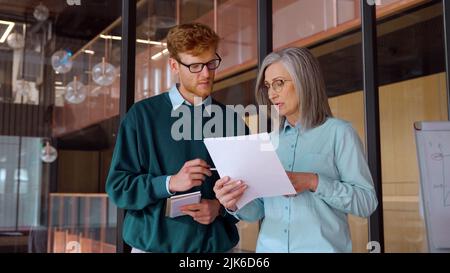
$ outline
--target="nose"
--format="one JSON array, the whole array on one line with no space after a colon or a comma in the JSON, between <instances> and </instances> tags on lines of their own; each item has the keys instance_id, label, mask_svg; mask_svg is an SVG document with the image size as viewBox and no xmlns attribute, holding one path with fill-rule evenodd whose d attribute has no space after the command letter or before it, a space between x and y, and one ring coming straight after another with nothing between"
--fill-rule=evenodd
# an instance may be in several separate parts
<instances>
[{"instance_id":1,"label":"nose","mask_svg":"<svg viewBox=\"0 0 450 273\"><path fill-rule=\"evenodd\" d=\"M211 74L213 70L209 70L207 66L205 64L202 70L199 74L203 77L208 78Z\"/></svg>"},{"instance_id":2,"label":"nose","mask_svg":"<svg viewBox=\"0 0 450 273\"><path fill-rule=\"evenodd\" d=\"M273 88L269 88L268 93L268 97L271 101L272 100L278 96L278 95L277 93L273 91Z\"/></svg>"}]
</instances>

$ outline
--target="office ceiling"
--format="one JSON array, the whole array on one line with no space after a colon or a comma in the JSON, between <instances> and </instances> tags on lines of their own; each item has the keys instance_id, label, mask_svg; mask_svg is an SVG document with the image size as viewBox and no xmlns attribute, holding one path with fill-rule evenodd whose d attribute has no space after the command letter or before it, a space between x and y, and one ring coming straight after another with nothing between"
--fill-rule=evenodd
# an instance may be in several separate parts
<instances>
[{"instance_id":1,"label":"office ceiling","mask_svg":"<svg viewBox=\"0 0 450 273\"><path fill-rule=\"evenodd\" d=\"M81 5L68 5L72 1L64 0L0 0L0 20L7 20L17 22L27 22L31 29L36 29L45 24L36 20L33 15L35 7L41 3L49 9L49 17L47 21L52 22L52 31L60 40L62 44L67 40L80 40L80 45L73 45L77 47L81 47L83 43L92 39L108 26L121 15L121 0L79 0ZM65 46L56 44L56 49ZM57 38L56 43L59 43ZM73 48L74 52L77 49Z\"/></svg>"}]
</instances>

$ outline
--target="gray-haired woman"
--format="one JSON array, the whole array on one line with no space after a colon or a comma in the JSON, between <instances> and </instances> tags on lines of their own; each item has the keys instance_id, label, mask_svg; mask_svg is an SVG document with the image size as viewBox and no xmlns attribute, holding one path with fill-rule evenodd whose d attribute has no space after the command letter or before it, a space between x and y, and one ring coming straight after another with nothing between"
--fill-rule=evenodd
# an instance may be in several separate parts
<instances>
[{"instance_id":1,"label":"gray-haired woman","mask_svg":"<svg viewBox=\"0 0 450 273\"><path fill-rule=\"evenodd\" d=\"M352 246L347 218L347 214L353 214L362 217L368 217L376 208L378 204L371 176L364 156L361 141L350 123L332 117L324 82L317 59L306 48L288 48L270 54L265 58L257 79L256 92L258 103L265 105L275 105L282 120L280 129L271 133L272 140L276 139L278 144L277 153L297 193L293 196L281 196L256 199L237 211L236 203L246 189L245 181L234 181L226 176L217 182L214 189L216 196L223 206L233 213L236 218L248 221L263 220L258 238L256 252L351 252Z\"/></svg>"}]
</instances>

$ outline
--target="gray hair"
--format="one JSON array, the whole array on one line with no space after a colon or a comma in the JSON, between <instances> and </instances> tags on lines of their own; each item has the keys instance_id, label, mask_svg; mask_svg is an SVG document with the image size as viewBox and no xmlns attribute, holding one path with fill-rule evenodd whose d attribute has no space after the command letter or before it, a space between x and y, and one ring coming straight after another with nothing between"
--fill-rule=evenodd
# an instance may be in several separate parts
<instances>
[{"instance_id":1,"label":"gray hair","mask_svg":"<svg viewBox=\"0 0 450 273\"><path fill-rule=\"evenodd\" d=\"M293 80L294 86L299 96L300 122L304 129L311 129L324 123L328 117L333 117L328 102L324 79L317 60L307 48L287 48L276 52L273 52L266 56L259 71L256 83L255 94L258 104L263 105L271 105L269 98L268 93L264 91L264 76L266 68L274 63L279 62L283 64ZM285 122L285 117L281 117L280 122L281 129Z\"/></svg>"}]
</instances>

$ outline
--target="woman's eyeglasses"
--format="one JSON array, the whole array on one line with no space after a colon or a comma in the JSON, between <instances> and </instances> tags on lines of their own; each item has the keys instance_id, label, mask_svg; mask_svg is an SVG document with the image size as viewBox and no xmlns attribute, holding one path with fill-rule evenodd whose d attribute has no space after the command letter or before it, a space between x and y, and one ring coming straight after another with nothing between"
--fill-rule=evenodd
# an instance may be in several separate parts
<instances>
[{"instance_id":1,"label":"woman's eyeglasses","mask_svg":"<svg viewBox=\"0 0 450 273\"><path fill-rule=\"evenodd\" d=\"M277 93L281 92L284 86L286 81L290 81L292 80L282 79L276 79L278 80L274 80L271 84L267 82L264 83L263 88L264 91L267 92L269 91L270 87L272 87L272 90Z\"/></svg>"},{"instance_id":2,"label":"woman's eyeglasses","mask_svg":"<svg viewBox=\"0 0 450 273\"><path fill-rule=\"evenodd\" d=\"M179 60L177 60L180 64L188 68L191 73L200 73L203 69L205 65L208 69L209 70L216 70L219 66L222 60L220 56L216 53L217 58L210 61L206 63L200 63L186 64L182 62Z\"/></svg>"}]
</instances>

